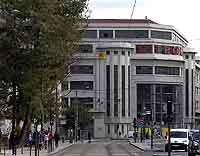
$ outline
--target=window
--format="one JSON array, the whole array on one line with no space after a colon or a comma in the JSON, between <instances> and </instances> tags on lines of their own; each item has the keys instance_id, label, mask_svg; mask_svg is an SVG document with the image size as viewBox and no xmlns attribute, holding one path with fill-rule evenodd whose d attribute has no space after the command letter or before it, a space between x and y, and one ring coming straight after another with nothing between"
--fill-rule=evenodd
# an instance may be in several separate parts
<instances>
[{"instance_id":1,"label":"window","mask_svg":"<svg viewBox=\"0 0 200 156\"><path fill-rule=\"evenodd\" d=\"M83 38L97 38L97 30L86 30L84 34Z\"/></svg>"},{"instance_id":2,"label":"window","mask_svg":"<svg viewBox=\"0 0 200 156\"><path fill-rule=\"evenodd\" d=\"M93 88L93 81L71 81L70 84L72 90L92 90Z\"/></svg>"},{"instance_id":3,"label":"window","mask_svg":"<svg viewBox=\"0 0 200 156\"><path fill-rule=\"evenodd\" d=\"M125 51L120 52L123 54L121 55L125 55Z\"/></svg>"},{"instance_id":4,"label":"window","mask_svg":"<svg viewBox=\"0 0 200 156\"><path fill-rule=\"evenodd\" d=\"M128 51L128 56L130 56L130 51Z\"/></svg>"},{"instance_id":5,"label":"window","mask_svg":"<svg viewBox=\"0 0 200 156\"><path fill-rule=\"evenodd\" d=\"M152 30L151 33L151 38L162 39L168 40L172 40L172 33L170 32L160 31L156 31Z\"/></svg>"},{"instance_id":6,"label":"window","mask_svg":"<svg viewBox=\"0 0 200 156\"><path fill-rule=\"evenodd\" d=\"M116 30L115 33L115 38L148 38L148 30Z\"/></svg>"},{"instance_id":7,"label":"window","mask_svg":"<svg viewBox=\"0 0 200 156\"><path fill-rule=\"evenodd\" d=\"M118 51L114 51L114 54L117 55L118 53Z\"/></svg>"},{"instance_id":8,"label":"window","mask_svg":"<svg viewBox=\"0 0 200 156\"><path fill-rule=\"evenodd\" d=\"M111 89L110 84L111 86L110 79L110 65L106 65L106 90L107 104L107 116L110 116L110 102L111 98L110 100L111 95L111 91L110 93Z\"/></svg>"},{"instance_id":9,"label":"window","mask_svg":"<svg viewBox=\"0 0 200 156\"><path fill-rule=\"evenodd\" d=\"M153 67L151 66L136 66L136 74L153 74Z\"/></svg>"},{"instance_id":10,"label":"window","mask_svg":"<svg viewBox=\"0 0 200 156\"><path fill-rule=\"evenodd\" d=\"M168 67L160 66L156 66L155 69L155 74L166 75L180 75L180 68L178 67Z\"/></svg>"},{"instance_id":11,"label":"window","mask_svg":"<svg viewBox=\"0 0 200 156\"><path fill-rule=\"evenodd\" d=\"M93 51L93 46L89 44L83 44L85 45L80 45L79 48L79 52L82 53L92 53Z\"/></svg>"},{"instance_id":12,"label":"window","mask_svg":"<svg viewBox=\"0 0 200 156\"><path fill-rule=\"evenodd\" d=\"M136 45L136 53L140 53L138 54L142 53L140 54L145 53L152 53L152 45Z\"/></svg>"},{"instance_id":13,"label":"window","mask_svg":"<svg viewBox=\"0 0 200 156\"><path fill-rule=\"evenodd\" d=\"M125 96L126 91L125 86L125 65L122 65L122 69L121 67L122 73L122 78L121 76L122 80L121 84L122 86L122 96L121 94L122 98L122 116L125 116L125 100L126 94Z\"/></svg>"},{"instance_id":14,"label":"window","mask_svg":"<svg viewBox=\"0 0 200 156\"><path fill-rule=\"evenodd\" d=\"M113 30L100 30L99 33L99 37L102 38L113 38Z\"/></svg>"},{"instance_id":15,"label":"window","mask_svg":"<svg viewBox=\"0 0 200 156\"><path fill-rule=\"evenodd\" d=\"M74 65L70 67L71 74L93 74L93 66L91 65Z\"/></svg>"},{"instance_id":16,"label":"window","mask_svg":"<svg viewBox=\"0 0 200 156\"><path fill-rule=\"evenodd\" d=\"M185 55L185 59L189 59L189 56L187 55Z\"/></svg>"},{"instance_id":17,"label":"window","mask_svg":"<svg viewBox=\"0 0 200 156\"><path fill-rule=\"evenodd\" d=\"M118 101L119 103L118 98L118 65L114 65L114 116L118 116Z\"/></svg>"},{"instance_id":18,"label":"window","mask_svg":"<svg viewBox=\"0 0 200 156\"><path fill-rule=\"evenodd\" d=\"M110 55L110 51L106 51L106 55Z\"/></svg>"}]
</instances>

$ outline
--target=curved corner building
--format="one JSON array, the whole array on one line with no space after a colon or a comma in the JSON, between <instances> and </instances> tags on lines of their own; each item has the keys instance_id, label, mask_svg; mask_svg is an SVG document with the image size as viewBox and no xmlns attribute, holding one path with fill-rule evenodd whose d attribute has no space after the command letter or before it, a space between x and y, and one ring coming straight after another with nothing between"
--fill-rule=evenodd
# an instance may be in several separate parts
<instances>
[{"instance_id":1,"label":"curved corner building","mask_svg":"<svg viewBox=\"0 0 200 156\"><path fill-rule=\"evenodd\" d=\"M148 19L138 19L134 20L118 19L90 19L84 36L80 44L79 61L70 67L72 75L68 81L68 89L73 90L65 99L68 104L72 104L74 99L78 99L80 104L85 105L90 108L94 115L94 120L87 127L95 138L101 138L108 137L112 138L127 137L128 131L133 129L133 119L136 118L137 126L141 127L152 124L160 126L166 126L167 122L167 103L170 99L173 103L172 110L172 122L174 127L183 127L185 115L185 63L183 55L183 48L187 46L188 41L176 28L170 25L162 25Z\"/></svg>"}]
</instances>

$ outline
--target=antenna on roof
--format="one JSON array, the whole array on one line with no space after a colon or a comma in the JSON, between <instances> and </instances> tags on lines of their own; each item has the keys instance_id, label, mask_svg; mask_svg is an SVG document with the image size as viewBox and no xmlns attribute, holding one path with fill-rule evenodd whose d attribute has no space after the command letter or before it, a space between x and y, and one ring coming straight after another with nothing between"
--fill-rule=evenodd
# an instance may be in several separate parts
<instances>
[{"instance_id":1,"label":"antenna on roof","mask_svg":"<svg viewBox=\"0 0 200 156\"><path fill-rule=\"evenodd\" d=\"M132 19L133 15L136 5L136 0L135 0L132 10L131 16L130 17L130 21Z\"/></svg>"}]
</instances>

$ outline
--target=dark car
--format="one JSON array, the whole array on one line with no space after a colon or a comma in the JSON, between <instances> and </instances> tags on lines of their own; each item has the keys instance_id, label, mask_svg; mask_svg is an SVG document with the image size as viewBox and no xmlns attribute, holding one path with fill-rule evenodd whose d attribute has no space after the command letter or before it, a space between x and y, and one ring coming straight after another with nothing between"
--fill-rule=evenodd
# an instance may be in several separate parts
<instances>
[{"instance_id":1,"label":"dark car","mask_svg":"<svg viewBox=\"0 0 200 156\"><path fill-rule=\"evenodd\" d=\"M189 138L188 154L188 156L194 156L198 154L200 154L200 133L195 132L197 133L192 133L192 134Z\"/></svg>"}]
</instances>

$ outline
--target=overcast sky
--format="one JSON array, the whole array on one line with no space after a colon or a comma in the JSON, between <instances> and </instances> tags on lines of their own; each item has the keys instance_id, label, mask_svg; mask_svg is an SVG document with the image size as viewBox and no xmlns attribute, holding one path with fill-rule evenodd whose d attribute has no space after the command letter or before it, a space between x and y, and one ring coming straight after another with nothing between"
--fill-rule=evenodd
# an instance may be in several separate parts
<instances>
[{"instance_id":1,"label":"overcast sky","mask_svg":"<svg viewBox=\"0 0 200 156\"><path fill-rule=\"evenodd\" d=\"M189 46L195 49L200 54L200 20L199 16L200 12L200 0L136 0L136 6L134 10L133 19L144 19L146 15L150 19L156 22L161 24L172 25L176 27L188 40L191 44ZM121 19L130 19L131 14L133 6L135 0L89 0L90 18L100 18Z\"/></svg>"}]
</instances>

